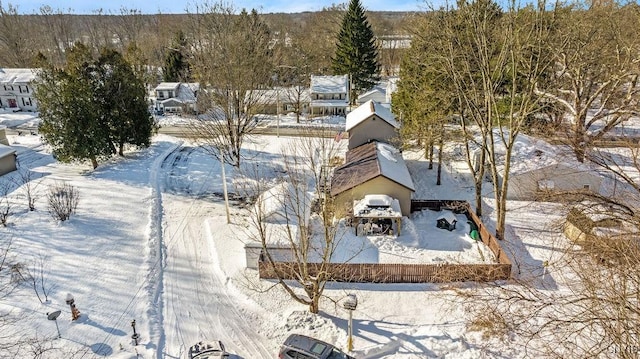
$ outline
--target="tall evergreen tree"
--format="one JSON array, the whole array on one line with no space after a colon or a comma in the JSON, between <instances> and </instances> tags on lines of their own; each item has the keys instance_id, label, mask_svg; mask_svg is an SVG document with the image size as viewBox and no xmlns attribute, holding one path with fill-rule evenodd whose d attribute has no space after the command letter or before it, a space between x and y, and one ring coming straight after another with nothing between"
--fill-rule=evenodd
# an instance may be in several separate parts
<instances>
[{"instance_id":1,"label":"tall evergreen tree","mask_svg":"<svg viewBox=\"0 0 640 359\"><path fill-rule=\"evenodd\" d=\"M339 75L349 74L351 85L350 102L354 103L356 98L356 94L368 90L374 86L379 79L379 74L380 66L378 60L378 54L374 34L365 14L365 12L359 0L351 0L348 8L342 21L342 26L337 38L336 51L335 55L332 59L332 69L334 74Z\"/></svg>"},{"instance_id":2,"label":"tall evergreen tree","mask_svg":"<svg viewBox=\"0 0 640 359\"><path fill-rule=\"evenodd\" d=\"M107 158L117 153L122 154L124 145L149 146L153 123L146 104L144 84L120 54L112 50L104 50L100 58L96 61L87 47L80 43L69 49L66 65L62 68L56 68L50 65L45 65L39 73L35 95L37 99L41 119L40 132L47 143L53 148L53 154L61 161L90 160L95 169L98 165L98 160Z\"/></svg>"},{"instance_id":3,"label":"tall evergreen tree","mask_svg":"<svg viewBox=\"0 0 640 359\"><path fill-rule=\"evenodd\" d=\"M40 72L35 94L38 101L39 112L42 120L39 130L45 141L52 146L54 156L59 160L65 162L88 159L92 162L93 168L97 167L99 158L108 156L111 150L105 135L105 127L101 124L99 114L99 106L95 96L95 89L99 82L96 76L96 71L89 48L79 42L68 51L66 67L59 69L50 66L45 68Z\"/></svg>"},{"instance_id":4,"label":"tall evergreen tree","mask_svg":"<svg viewBox=\"0 0 640 359\"><path fill-rule=\"evenodd\" d=\"M164 81L171 82L177 82L188 81L190 76L189 66L185 54L187 42L183 31L179 29L176 33L168 52L165 57L165 61L163 71L163 75Z\"/></svg>"},{"instance_id":5,"label":"tall evergreen tree","mask_svg":"<svg viewBox=\"0 0 640 359\"><path fill-rule=\"evenodd\" d=\"M112 145L112 152L117 151L119 155L123 156L125 143L137 146L149 146L151 133L153 128L153 120L149 113L145 95L145 87L141 78L135 75L134 69L123 57L119 52L111 49L104 49L97 62L99 74L101 79L101 86L96 89L102 109L101 113L102 117L101 122L108 125L109 140Z\"/></svg>"}]
</instances>

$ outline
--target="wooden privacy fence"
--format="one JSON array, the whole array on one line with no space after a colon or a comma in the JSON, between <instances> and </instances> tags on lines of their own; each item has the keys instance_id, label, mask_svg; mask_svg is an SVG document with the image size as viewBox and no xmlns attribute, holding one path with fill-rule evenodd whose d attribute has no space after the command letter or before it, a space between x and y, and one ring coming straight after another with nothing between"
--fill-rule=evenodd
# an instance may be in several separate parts
<instances>
[{"instance_id":1,"label":"wooden privacy fence","mask_svg":"<svg viewBox=\"0 0 640 359\"><path fill-rule=\"evenodd\" d=\"M433 283L471 281L481 282L508 279L511 271L511 265L503 264L393 264L371 263L308 263L305 268L312 277L324 272L331 281L344 282L381 283ZM282 262L276 262L272 265L267 261L261 258L258 264L260 278L267 279L281 278L286 279L293 279L297 278L296 274L299 270L298 263Z\"/></svg>"},{"instance_id":2,"label":"wooden privacy fence","mask_svg":"<svg viewBox=\"0 0 640 359\"><path fill-rule=\"evenodd\" d=\"M483 282L510 279L512 265L510 260L502 249L498 241L487 229L470 207L469 203L465 201L439 200L412 200L411 211L426 209L437 210L449 209L457 213L464 213L468 220L474 223L478 229L481 241L491 250L495 257L497 263L485 264L456 264L452 263L438 264L363 263L307 263L305 269L312 277L324 273L330 281L347 282L396 283L433 283L471 281ZM288 262L279 262L269 263L264 255L260 255L258 266L260 278L267 279L295 279L300 271L300 263Z\"/></svg>"}]
</instances>

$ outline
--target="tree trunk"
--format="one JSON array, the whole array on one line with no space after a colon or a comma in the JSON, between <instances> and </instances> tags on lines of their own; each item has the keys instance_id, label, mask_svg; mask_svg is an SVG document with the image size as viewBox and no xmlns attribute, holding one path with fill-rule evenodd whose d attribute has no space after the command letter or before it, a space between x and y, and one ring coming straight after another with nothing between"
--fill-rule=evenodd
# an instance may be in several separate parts
<instances>
[{"instance_id":1,"label":"tree trunk","mask_svg":"<svg viewBox=\"0 0 640 359\"><path fill-rule=\"evenodd\" d=\"M441 185L441 175L442 169L443 149L443 135L441 134L438 145L439 149L438 158L437 179L436 185Z\"/></svg>"},{"instance_id":2,"label":"tree trunk","mask_svg":"<svg viewBox=\"0 0 640 359\"><path fill-rule=\"evenodd\" d=\"M96 158L93 154L90 159L94 170L95 169L98 167L98 163Z\"/></svg>"},{"instance_id":3,"label":"tree trunk","mask_svg":"<svg viewBox=\"0 0 640 359\"><path fill-rule=\"evenodd\" d=\"M309 310L311 313L318 314L319 312L319 295L314 295L311 300L311 302L309 305Z\"/></svg>"},{"instance_id":4,"label":"tree trunk","mask_svg":"<svg viewBox=\"0 0 640 359\"><path fill-rule=\"evenodd\" d=\"M434 150L433 141L429 140L428 144L429 162L428 169L433 169L433 160Z\"/></svg>"}]
</instances>

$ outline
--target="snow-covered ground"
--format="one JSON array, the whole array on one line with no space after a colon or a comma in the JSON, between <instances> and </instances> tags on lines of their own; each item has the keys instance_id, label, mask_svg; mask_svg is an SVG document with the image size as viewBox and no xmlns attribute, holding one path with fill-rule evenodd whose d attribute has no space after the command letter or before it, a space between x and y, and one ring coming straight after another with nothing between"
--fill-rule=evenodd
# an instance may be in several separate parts
<instances>
[{"instance_id":1,"label":"snow-covered ground","mask_svg":"<svg viewBox=\"0 0 640 359\"><path fill-rule=\"evenodd\" d=\"M17 151L21 169L33 171L41 194L34 212L28 212L17 171L0 179L11 186L12 215L0 238L12 240L10 255L12 263L23 262L38 272L38 263L43 263L42 271L49 298L41 304L32 289L25 285L0 302L0 310L10 310L22 320L8 329L11 336L57 338L55 323L47 320L47 313L62 310L58 323L61 337L50 342L61 350L49 352L45 358L77 357L146 358L184 358L189 346L203 339L221 339L234 358L256 359L276 357L280 343L291 333L308 334L346 348L348 312L339 303L349 292L358 295L358 307L353 313L355 358L508 358L520 356L516 345L487 345L478 333L467 331L464 309L450 299L456 295L452 284L379 284L329 283L318 315L309 314L307 308L295 302L271 281L259 281L255 270L246 269L244 246L250 226L246 208L235 204L231 209L231 224L227 224L222 197L221 164L183 140L163 135L156 136L151 147L105 163L93 172L88 164L62 164L54 161L37 135L8 136ZM468 237L464 219L453 233L435 228L435 214L426 212L405 220L403 235L396 237L364 237L376 246L380 258L430 262L480 260L482 248ZM552 204L533 212L531 203L523 203L508 214L508 251L531 276L541 272L542 262L551 259L558 233L537 234L558 217ZM420 154L407 151L404 155L413 174L418 198L471 200L473 191L461 167L453 163L443 169L443 185L435 186L435 170L428 170ZM276 180L281 172L280 149L295 139L258 136L246 144L250 159ZM48 214L45 194L48 186L65 181L79 189L80 201L76 214L61 224ZM73 322L65 297L72 292L82 316ZM241 174L230 167L225 167L230 189ZM0 125L19 120L12 114L0 114ZM133 319L140 337L137 347L131 339ZM12 353L0 353L0 358L16 356ZM457 287L473 289L471 282ZM491 213L491 201L487 199L487 213Z\"/></svg>"}]
</instances>

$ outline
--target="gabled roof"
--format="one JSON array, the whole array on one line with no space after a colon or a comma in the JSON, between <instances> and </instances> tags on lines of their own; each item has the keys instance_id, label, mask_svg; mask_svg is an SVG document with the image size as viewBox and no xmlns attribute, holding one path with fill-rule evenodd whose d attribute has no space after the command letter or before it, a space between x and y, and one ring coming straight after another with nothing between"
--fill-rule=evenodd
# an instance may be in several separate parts
<instances>
[{"instance_id":1,"label":"gabled roof","mask_svg":"<svg viewBox=\"0 0 640 359\"><path fill-rule=\"evenodd\" d=\"M395 128L399 128L400 124L396 121L394 116L389 109L374 101L369 100L352 111L346 116L346 126L345 130L348 131L355 127L359 124L373 116L377 116Z\"/></svg>"},{"instance_id":2,"label":"gabled roof","mask_svg":"<svg viewBox=\"0 0 640 359\"><path fill-rule=\"evenodd\" d=\"M24 84L32 82L36 77L37 69L25 68L2 68L0 71L0 83L5 84Z\"/></svg>"},{"instance_id":3,"label":"gabled roof","mask_svg":"<svg viewBox=\"0 0 640 359\"><path fill-rule=\"evenodd\" d=\"M414 192L415 188L406 164L399 150L388 144L380 142L371 142L355 148L346 153L346 163L335 169L331 183L331 195L334 196L353 188L377 177L382 176L403 186Z\"/></svg>"},{"instance_id":4,"label":"gabled roof","mask_svg":"<svg viewBox=\"0 0 640 359\"><path fill-rule=\"evenodd\" d=\"M348 75L328 76L323 76L311 75L311 84L310 88L312 93L347 93L348 89Z\"/></svg>"},{"instance_id":5,"label":"gabled roof","mask_svg":"<svg viewBox=\"0 0 640 359\"><path fill-rule=\"evenodd\" d=\"M176 90L180 85L182 83L178 82L163 82L159 84L158 84L155 89L157 91Z\"/></svg>"},{"instance_id":6,"label":"gabled roof","mask_svg":"<svg viewBox=\"0 0 640 359\"><path fill-rule=\"evenodd\" d=\"M279 99L281 105L298 102L298 99L302 103L308 103L310 99L309 89L301 87L277 87L272 89L258 90L254 90L246 94L247 100L252 99L256 104L267 105L276 105Z\"/></svg>"}]
</instances>

